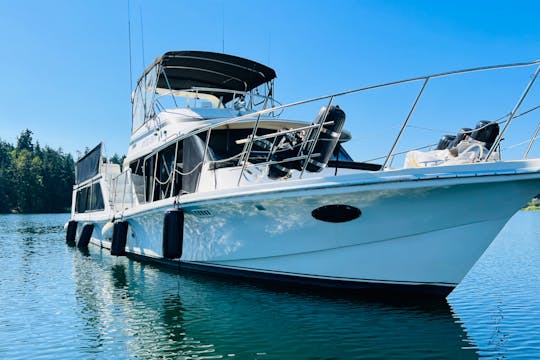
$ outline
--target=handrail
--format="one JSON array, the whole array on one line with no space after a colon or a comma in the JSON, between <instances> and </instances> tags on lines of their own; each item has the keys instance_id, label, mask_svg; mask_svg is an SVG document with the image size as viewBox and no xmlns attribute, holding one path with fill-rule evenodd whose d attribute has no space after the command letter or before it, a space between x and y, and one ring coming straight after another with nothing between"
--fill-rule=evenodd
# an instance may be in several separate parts
<instances>
[{"instance_id":1,"label":"handrail","mask_svg":"<svg viewBox=\"0 0 540 360\"><path fill-rule=\"evenodd\" d=\"M381 171L383 171L387 164L392 154L406 127L419 101L422 96L430 78L431 77L427 77L424 82L405 120L390 150L381 167Z\"/></svg>"},{"instance_id":2,"label":"handrail","mask_svg":"<svg viewBox=\"0 0 540 360\"><path fill-rule=\"evenodd\" d=\"M246 97L253 98L258 98L263 99L264 104L263 107L264 108L268 102L275 103L281 105L281 103L277 100L271 96L249 91L234 90L222 88L204 87L191 87L191 88L171 90L161 93L156 93L160 96L155 96L158 98L172 96L176 108L179 107L176 101L175 96L182 96L181 93L195 93L196 95L200 92L204 94L206 92L210 92L229 93L234 95L233 98L234 99L239 95ZM257 106L263 102L256 104L251 100L247 109L252 109ZM165 77L166 81L169 80ZM220 100L220 104L222 104Z\"/></svg>"},{"instance_id":3,"label":"handrail","mask_svg":"<svg viewBox=\"0 0 540 360\"><path fill-rule=\"evenodd\" d=\"M227 93L237 94L264 99L268 99L277 103L282 104L274 98L268 95L261 95L261 94L249 91L245 91L226 89L221 88L201 87L193 87L189 89L179 90L188 92L193 91L197 92L200 91L207 91Z\"/></svg>"},{"instance_id":4,"label":"handrail","mask_svg":"<svg viewBox=\"0 0 540 360\"><path fill-rule=\"evenodd\" d=\"M490 156L493 152L498 146L504 137L504 133L505 134L516 113L527 96L532 86L536 80L540 72L540 66L538 66L533 76L527 85L521 96L514 107L503 129L497 137L486 157L486 162Z\"/></svg>"},{"instance_id":5,"label":"handrail","mask_svg":"<svg viewBox=\"0 0 540 360\"><path fill-rule=\"evenodd\" d=\"M318 126L316 132L316 136L312 138L311 135L315 129L311 129L309 135L306 140L301 147L299 154L302 154L304 149L305 149L304 144L307 144L307 141L313 140L309 148L306 159L303 163L302 169L300 174L300 178L302 178L305 171L311 159L314 150L321 133L323 126L323 124L327 118L331 107L335 97L331 96L322 116L322 119L318 119Z\"/></svg>"},{"instance_id":6,"label":"handrail","mask_svg":"<svg viewBox=\"0 0 540 360\"><path fill-rule=\"evenodd\" d=\"M255 141L259 140L263 140L276 137L282 135L305 130L308 130L319 126L319 124L312 124L302 127L300 127L286 130L278 131L278 132L265 135L256 136L252 139ZM249 142L250 137L248 137L248 138L235 141L236 144L240 145ZM334 122L332 121L328 121L323 123L323 127L325 125L331 124Z\"/></svg>"},{"instance_id":7,"label":"handrail","mask_svg":"<svg viewBox=\"0 0 540 360\"><path fill-rule=\"evenodd\" d=\"M253 128L249 143L245 144L244 150L246 153L246 157L244 158L242 157L240 161L242 161L242 167L238 181L237 186L239 186L241 181L244 170L245 170L246 164L249 159L254 141L253 139L256 135L261 117L261 115L258 115L256 120L255 125ZM267 104L268 98L266 98L263 105L263 109L265 108ZM209 138L208 140L207 138L207 144L208 142ZM209 132L211 131L210 129Z\"/></svg>"},{"instance_id":8,"label":"handrail","mask_svg":"<svg viewBox=\"0 0 540 360\"><path fill-rule=\"evenodd\" d=\"M523 159L527 159L529 153L532 147L532 146L537 138L538 134L540 130L540 122L539 122L533 135L530 140L526 150L523 156Z\"/></svg>"},{"instance_id":9,"label":"handrail","mask_svg":"<svg viewBox=\"0 0 540 360\"><path fill-rule=\"evenodd\" d=\"M394 153L396 146L407 126L428 84L432 80L439 78L470 73L531 66L537 65L538 67L533 78L529 83L506 121L506 125L489 152L486 161L499 145L502 138L512 120L526 113L516 114L528 93L540 71L540 60L535 61L478 67L432 74L408 78L400 80L376 84L311 98L266 108L268 101L275 101L272 97L262 95L252 92L246 92L224 89L198 87L182 90L191 92L206 91L221 91L236 94L242 94L266 99L263 108L257 111L251 111L242 115L230 118L211 124L207 124L187 133L171 137L171 139L154 150L153 155L174 142L178 142L188 137L211 131L216 128L246 120L250 120L255 122L252 135L246 139L236 142L246 144L240 156L240 160L242 164L242 171L239 178L239 184L243 172L248 165L247 162L250 157L254 140L265 138L275 138L284 133L300 131L304 127L288 130L280 131L260 137L256 135L262 116L278 111L297 106L323 100L330 100L326 112L336 97L403 84L422 81L422 86L413 103L388 153L384 158L384 163L380 170L384 170L389 161L401 153ZM309 143L303 142L302 147L310 147L302 167L301 177L306 168L315 146L316 141ZM321 133L322 123L317 126L307 126L314 131L317 127L317 134ZM203 161L207 161L206 154L208 148L209 136L207 136ZM535 107L527 111L535 111ZM536 136L531 139L531 145ZM536 132L540 132L540 125Z\"/></svg>"},{"instance_id":10,"label":"handrail","mask_svg":"<svg viewBox=\"0 0 540 360\"><path fill-rule=\"evenodd\" d=\"M401 84L414 82L424 80L428 78L433 79L455 75L477 72L487 71L512 68L525 67L540 64L540 60L530 62L499 65L479 67L433 74L421 76L367 86L321 96L311 98L260 110L232 118L227 119L215 124L204 126L187 134L184 134L177 139L181 139L204 132L210 129L234 123L261 115L296 106L345 95Z\"/></svg>"}]
</instances>

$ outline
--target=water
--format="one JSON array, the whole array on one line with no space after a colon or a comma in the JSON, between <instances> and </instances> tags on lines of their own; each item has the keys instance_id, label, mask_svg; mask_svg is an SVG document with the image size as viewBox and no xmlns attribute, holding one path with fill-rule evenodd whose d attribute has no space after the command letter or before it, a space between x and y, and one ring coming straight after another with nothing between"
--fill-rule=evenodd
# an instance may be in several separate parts
<instances>
[{"instance_id":1,"label":"water","mask_svg":"<svg viewBox=\"0 0 540 360\"><path fill-rule=\"evenodd\" d=\"M401 299L369 300L352 296L317 294L311 291L277 288L198 274L176 274L150 265L110 256L107 251L92 247L86 253L66 245L63 227L68 215L0 215L0 359L340 359L384 359L409 358L414 359L523 358L540 359L540 212L521 212L515 216L462 283L446 301L425 303L404 303Z\"/></svg>"}]
</instances>

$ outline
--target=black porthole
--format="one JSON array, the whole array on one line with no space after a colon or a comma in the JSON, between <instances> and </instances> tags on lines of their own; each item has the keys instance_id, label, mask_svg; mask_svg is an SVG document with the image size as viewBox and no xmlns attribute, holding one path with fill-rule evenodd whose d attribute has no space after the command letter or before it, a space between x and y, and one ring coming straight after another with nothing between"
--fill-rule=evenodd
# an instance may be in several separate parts
<instances>
[{"instance_id":1,"label":"black porthole","mask_svg":"<svg viewBox=\"0 0 540 360\"><path fill-rule=\"evenodd\" d=\"M353 220L357 218L361 215L361 210L355 207L347 205L337 204L335 205L328 205L317 208L312 211L312 215L315 219L328 222L337 223L345 222Z\"/></svg>"}]
</instances>

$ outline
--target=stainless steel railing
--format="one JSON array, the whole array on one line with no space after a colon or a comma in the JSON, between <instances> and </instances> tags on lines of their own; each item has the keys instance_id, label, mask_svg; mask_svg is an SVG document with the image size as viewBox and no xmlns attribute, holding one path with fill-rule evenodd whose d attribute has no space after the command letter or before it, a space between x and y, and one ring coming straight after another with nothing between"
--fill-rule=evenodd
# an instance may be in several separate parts
<instances>
[{"instance_id":1,"label":"stainless steel railing","mask_svg":"<svg viewBox=\"0 0 540 360\"><path fill-rule=\"evenodd\" d=\"M308 99L268 108L240 116L228 119L218 123L205 126L182 136L179 139L205 132L209 130L249 119L256 119L263 115L283 110L289 108L322 100L336 98L355 93L365 92L370 90L394 86L400 84L422 82L422 85L406 117L383 163L386 165L391 157L407 125L426 90L428 82L438 78L470 73L522 67L538 66L534 76L529 83L510 114L511 119L516 118L515 115L519 109L536 79L540 66L540 60L535 61L500 65L479 67L439 73L372 85ZM503 138L500 134L496 142L497 146ZM503 129L502 136L507 131ZM494 145L492 149L497 148ZM380 170L384 170L383 166Z\"/></svg>"},{"instance_id":2,"label":"stainless steel railing","mask_svg":"<svg viewBox=\"0 0 540 360\"><path fill-rule=\"evenodd\" d=\"M202 127L189 133L178 136L154 151L154 154L175 142L179 142L188 137L207 132L203 159L198 167L207 162L207 158L212 130L224 126L243 121L250 120L254 122L251 135L236 143L245 145L240 154L234 155L231 159L239 159L238 164L242 166L239 175L237 185L240 185L243 174L248 167L276 164L299 160L304 160L300 177L303 175L310 158L314 156L313 152L315 147L316 140L319 136L322 129L323 123L317 123L294 129L278 130L274 133L258 136L256 135L262 120L266 117L289 108L324 100L329 101L325 108L329 109L335 99L347 95L357 93L409 83L420 82L421 86L387 154L377 159L384 159L381 171L384 171L395 157L406 152L396 152L397 146L428 87L434 79L470 73L522 67L530 67L537 66L535 72L511 111L501 123L506 123L484 160L488 160L493 151L499 147L500 143L513 120L528 113L538 110L540 106L536 106L518 114L518 112L531 90L540 72L540 60L535 61L491 66L479 67L420 76L401 80L372 85L303 100L282 105L274 105L278 102L269 96L223 89L205 88L200 87L186 90L195 93L213 91L233 92L234 96L259 96L263 101L262 105L263 109L208 125ZM307 152L299 151L298 156L278 161L271 160L269 155L265 162L250 165L249 160L252 154L254 143L261 140L275 139L286 134L302 131L314 131L318 134L310 140L301 144L302 150L307 149ZM133 205L137 199L136 193L133 189L132 175L129 171L115 178L114 203L120 203L122 209L128 204ZM540 131L540 122L529 142L523 158L527 157ZM175 168L171 178L165 182L174 181L175 176L183 176L182 172ZM124 181L121 201L118 200L119 194L118 185L120 181ZM126 190L131 187L130 196ZM304 139L311 139L305 135ZM226 161L222 159L214 162ZM415 148L420 149L427 147ZM177 160L175 156L175 164Z\"/></svg>"}]
</instances>

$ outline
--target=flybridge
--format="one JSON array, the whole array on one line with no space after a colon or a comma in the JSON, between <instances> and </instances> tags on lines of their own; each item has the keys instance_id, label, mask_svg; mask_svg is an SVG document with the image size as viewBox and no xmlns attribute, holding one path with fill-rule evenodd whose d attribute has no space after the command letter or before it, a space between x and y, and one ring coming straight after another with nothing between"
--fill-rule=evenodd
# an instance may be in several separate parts
<instances>
[{"instance_id":1,"label":"flybridge","mask_svg":"<svg viewBox=\"0 0 540 360\"><path fill-rule=\"evenodd\" d=\"M276 77L275 71L269 67L254 61L226 54L200 51L172 51L159 56L144 72L138 81L133 100L133 132L156 114L155 108L163 110L167 107L162 105L163 99L171 101L178 108L177 97L208 100L213 107L221 107L237 98L243 101L249 96L251 91L266 83L263 94L256 93L256 97L262 98L264 103L273 94L273 81ZM256 101L250 99L252 106ZM155 94L162 96L156 99Z\"/></svg>"},{"instance_id":2,"label":"flybridge","mask_svg":"<svg viewBox=\"0 0 540 360\"><path fill-rule=\"evenodd\" d=\"M258 86L274 79L277 75L273 69L254 61L230 55L218 53L195 51L176 51L168 52L157 58L148 71L154 66L161 66L161 71L156 88L177 90L188 89L195 87L205 87L243 91L250 91ZM226 96L231 97L228 93Z\"/></svg>"}]
</instances>

